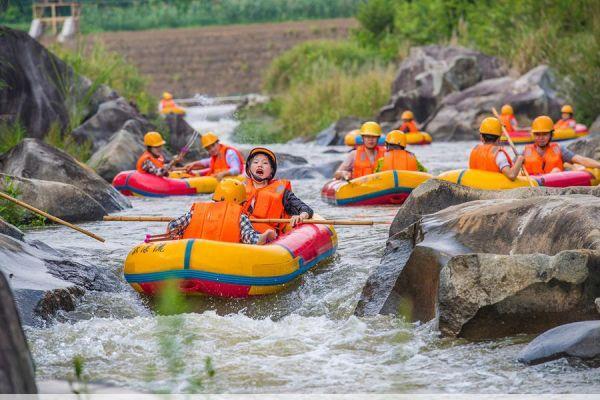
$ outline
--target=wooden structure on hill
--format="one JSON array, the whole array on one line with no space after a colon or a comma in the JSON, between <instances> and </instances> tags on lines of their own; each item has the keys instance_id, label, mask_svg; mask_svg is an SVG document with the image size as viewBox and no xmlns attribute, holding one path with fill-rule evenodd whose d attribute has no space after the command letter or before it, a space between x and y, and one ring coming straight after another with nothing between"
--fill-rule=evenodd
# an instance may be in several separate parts
<instances>
[{"instance_id":1,"label":"wooden structure on hill","mask_svg":"<svg viewBox=\"0 0 600 400\"><path fill-rule=\"evenodd\" d=\"M40 25L41 31L48 26L51 30L52 34L55 35L59 32L59 27L62 27L61 35L68 36L72 35L78 31L79 21L81 13L81 4L75 1L51 0L43 0L41 1L36 1L32 3L32 25L30 33L34 30L34 25ZM31 35L35 37L36 35Z\"/></svg>"}]
</instances>

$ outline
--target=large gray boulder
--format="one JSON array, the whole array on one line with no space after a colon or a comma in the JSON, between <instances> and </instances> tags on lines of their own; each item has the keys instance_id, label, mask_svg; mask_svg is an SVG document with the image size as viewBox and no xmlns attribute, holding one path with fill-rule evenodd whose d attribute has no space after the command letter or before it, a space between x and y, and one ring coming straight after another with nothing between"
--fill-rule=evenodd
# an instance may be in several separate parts
<instances>
[{"instance_id":1,"label":"large gray boulder","mask_svg":"<svg viewBox=\"0 0 600 400\"><path fill-rule=\"evenodd\" d=\"M600 134L590 134L590 135L577 140L567 146L571 150L575 152L576 154L595 159L600 161Z\"/></svg>"},{"instance_id":2,"label":"large gray boulder","mask_svg":"<svg viewBox=\"0 0 600 400\"><path fill-rule=\"evenodd\" d=\"M142 139L138 136L125 129L121 129L112 136L107 144L94 153L87 164L92 168L103 178L108 182L112 182L113 178L121 171L136 169L136 164L138 159L145 150Z\"/></svg>"},{"instance_id":3,"label":"large gray boulder","mask_svg":"<svg viewBox=\"0 0 600 400\"><path fill-rule=\"evenodd\" d=\"M105 291L114 291L120 288L121 282L117 276L107 271L104 267L92 265L81 261L74 261L48 246L38 241L22 241L6 235L0 234L0 274L4 274L13 292L22 322L26 325L39 325L53 316L60 310L72 311L75 307L77 298L84 294L86 290Z\"/></svg>"},{"instance_id":4,"label":"large gray boulder","mask_svg":"<svg viewBox=\"0 0 600 400\"><path fill-rule=\"evenodd\" d=\"M600 321L595 320L593 321L584 321L567 324L552 329L537 337L524 348L519 354L518 359L521 362L530 365L538 364L549 361L565 357L580 359L595 366L600 366Z\"/></svg>"},{"instance_id":5,"label":"large gray boulder","mask_svg":"<svg viewBox=\"0 0 600 400\"><path fill-rule=\"evenodd\" d=\"M474 85L481 81L507 75L507 67L498 59L463 47L432 45L412 48L408 56L400 65L395 79L392 86L392 97L389 104L381 109L378 117L378 121L398 123L400 112L408 109L413 111L417 121L423 122L433 114L444 97L453 92L461 91Z\"/></svg>"},{"instance_id":6,"label":"large gray boulder","mask_svg":"<svg viewBox=\"0 0 600 400\"><path fill-rule=\"evenodd\" d=\"M99 203L86 193L75 186L60 182L31 179L6 175L0 173L0 189L4 188L2 182L7 178L19 192L19 199L54 216L70 222L83 221L99 220L108 213Z\"/></svg>"},{"instance_id":7,"label":"large gray boulder","mask_svg":"<svg viewBox=\"0 0 600 400\"><path fill-rule=\"evenodd\" d=\"M66 153L47 144L37 139L25 139L9 151L0 156L0 172L10 175L24 178L60 182L75 186L87 194L103 207L106 213L122 210L131 206L129 202L109 184L87 166L79 162Z\"/></svg>"},{"instance_id":8,"label":"large gray boulder","mask_svg":"<svg viewBox=\"0 0 600 400\"><path fill-rule=\"evenodd\" d=\"M566 322L597 318L593 300L600 295L599 275L600 269L600 234L597 227L600 222L600 191L596 188L553 189L549 188L529 188L500 192L474 190L446 182L434 181L423 185L424 189L417 188L399 212L392 226L385 254L380 265L370 276L355 311L357 315L385 314L402 312L408 319L427 321L435 318L443 335L478 339L522 333L537 333Z\"/></svg>"},{"instance_id":9,"label":"large gray boulder","mask_svg":"<svg viewBox=\"0 0 600 400\"><path fill-rule=\"evenodd\" d=\"M10 394L37 393L33 361L28 346L26 338L22 329L21 323L10 288L3 274L0 272L0 325L3 329L0 329L0 394Z\"/></svg>"},{"instance_id":10,"label":"large gray boulder","mask_svg":"<svg viewBox=\"0 0 600 400\"><path fill-rule=\"evenodd\" d=\"M41 138L48 132L52 124L58 122L63 129L69 126L70 110L76 104L80 107L85 98L86 109L79 111L85 117L94 113L100 103L115 97L115 93L105 86L95 88L90 80L77 75L65 64L25 32L15 30L0 25L0 53L4 62L0 63L0 81L4 83L0 87L0 116L9 122L21 121L30 137Z\"/></svg>"},{"instance_id":11,"label":"large gray boulder","mask_svg":"<svg viewBox=\"0 0 600 400\"><path fill-rule=\"evenodd\" d=\"M316 135L315 144L326 146L331 146L344 145L344 139L347 133L353 130L360 129L361 125L367 121L359 117L348 116L340 119Z\"/></svg>"},{"instance_id":12,"label":"large gray boulder","mask_svg":"<svg viewBox=\"0 0 600 400\"><path fill-rule=\"evenodd\" d=\"M124 98L120 98L102 103L95 114L81 125L72 131L71 135L76 138L79 142L90 142L92 145L92 150L96 151L108 143L113 134L122 129L126 123L131 124L131 120L136 121L139 126L138 130L142 135L148 131L154 130L154 126L150 123L131 105Z\"/></svg>"},{"instance_id":13,"label":"large gray boulder","mask_svg":"<svg viewBox=\"0 0 600 400\"><path fill-rule=\"evenodd\" d=\"M0 218L0 234L3 234L14 238L19 240L23 240L24 234L20 229L4 220L4 219Z\"/></svg>"},{"instance_id":14,"label":"large gray boulder","mask_svg":"<svg viewBox=\"0 0 600 400\"><path fill-rule=\"evenodd\" d=\"M426 125L424 129L432 135L435 140L472 140L478 138L478 128L482 119L491 115L492 106L497 108L506 103L511 104L516 111L522 125L526 125L534 118L540 115L558 116L564 100L558 96L556 79L549 67L542 65L531 70L524 75L517 79L508 76L499 78L485 80L467 89L450 94L441 101L438 110Z\"/></svg>"},{"instance_id":15,"label":"large gray boulder","mask_svg":"<svg viewBox=\"0 0 600 400\"><path fill-rule=\"evenodd\" d=\"M600 115L599 115L590 126L589 129L590 136L591 135L596 135L600 134Z\"/></svg>"}]
</instances>

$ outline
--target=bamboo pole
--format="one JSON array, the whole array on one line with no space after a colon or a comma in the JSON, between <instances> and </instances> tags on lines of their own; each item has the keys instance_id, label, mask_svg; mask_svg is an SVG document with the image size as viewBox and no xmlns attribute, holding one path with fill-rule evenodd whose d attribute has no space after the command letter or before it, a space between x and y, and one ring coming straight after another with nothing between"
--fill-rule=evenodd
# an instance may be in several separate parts
<instances>
[{"instance_id":1,"label":"bamboo pole","mask_svg":"<svg viewBox=\"0 0 600 400\"><path fill-rule=\"evenodd\" d=\"M515 157L519 155L515 146L509 134L501 120L499 115L495 107L492 107L492 111L495 117L500 121L503 133L507 138L509 144L511 148L515 154ZM535 188L535 186L531 178L524 165L523 165L521 169L522 171L526 177L530 186Z\"/></svg>"},{"instance_id":2,"label":"bamboo pole","mask_svg":"<svg viewBox=\"0 0 600 400\"><path fill-rule=\"evenodd\" d=\"M369 226L377 224L391 224L391 222L384 221L362 220L345 220L341 219L337 220L329 220L308 219L303 221L304 224L344 225L347 226ZM132 222L169 222L176 218L162 216L105 216L103 221ZM262 219L250 218L250 222L261 223L290 223L292 219Z\"/></svg>"},{"instance_id":3,"label":"bamboo pole","mask_svg":"<svg viewBox=\"0 0 600 400\"><path fill-rule=\"evenodd\" d=\"M0 197L12 202L35 213L43 216L52 221L70 228L80 232L101 242L106 242L102 237L98 236L93 233L61 219L57 217L51 215L45 212L30 205L12 197L0 191Z\"/></svg>"}]
</instances>

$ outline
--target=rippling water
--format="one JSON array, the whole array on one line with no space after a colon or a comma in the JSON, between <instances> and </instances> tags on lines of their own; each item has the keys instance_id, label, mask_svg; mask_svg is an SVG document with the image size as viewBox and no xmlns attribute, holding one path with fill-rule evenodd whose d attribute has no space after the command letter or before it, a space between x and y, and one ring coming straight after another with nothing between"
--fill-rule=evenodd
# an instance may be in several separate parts
<instances>
[{"instance_id":1,"label":"rippling water","mask_svg":"<svg viewBox=\"0 0 600 400\"><path fill-rule=\"evenodd\" d=\"M525 367L515 362L517 353L530 338L524 336L480 343L441 339L429 325L414 325L393 317L356 318L352 314L369 273L378 263L384 249L388 227L380 224L374 227L338 228L339 246L335 257L307 273L287 290L277 295L247 300L196 298L189 302L194 312L176 316L156 316L149 305L125 283L113 293L88 292L82 299L76 312L61 314L60 321L44 328L26 328L40 379L66 379L72 376L72 360L76 355L84 358L86 372L91 379L142 390L161 391L252 393L303 392L348 393L365 392L599 392L600 386L597 370L571 365L562 360L535 367ZM28 237L42 240L74 257L103 267L110 273L121 275L123 261L129 250L143 239L146 232L157 233L164 231L163 223L90 222L81 225L108 239L104 245L60 226L30 232ZM293 181L295 192L324 217L392 219L397 207L335 208L322 202L318 194L325 179ZM472 143L437 143L412 149L432 173L465 166ZM132 199L133 208L121 214L180 215L198 198L179 197L162 199ZM197 129L212 129L228 137L236 123L228 116L234 109L223 105L193 110L188 114ZM275 150L303 156L315 164L343 158L343 154L327 154L322 146L296 145L273 145ZM214 377L207 377L205 361L209 356L215 371Z\"/></svg>"}]
</instances>

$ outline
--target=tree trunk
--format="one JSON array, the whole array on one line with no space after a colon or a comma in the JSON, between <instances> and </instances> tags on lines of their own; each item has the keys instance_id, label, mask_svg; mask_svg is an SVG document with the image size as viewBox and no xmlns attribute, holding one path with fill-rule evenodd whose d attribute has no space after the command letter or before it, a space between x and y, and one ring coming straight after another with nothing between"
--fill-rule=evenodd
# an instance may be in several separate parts
<instances>
[{"instance_id":1,"label":"tree trunk","mask_svg":"<svg viewBox=\"0 0 600 400\"><path fill-rule=\"evenodd\" d=\"M33 363L12 294L11 290L3 273L0 272L0 393L37 393Z\"/></svg>"}]
</instances>

